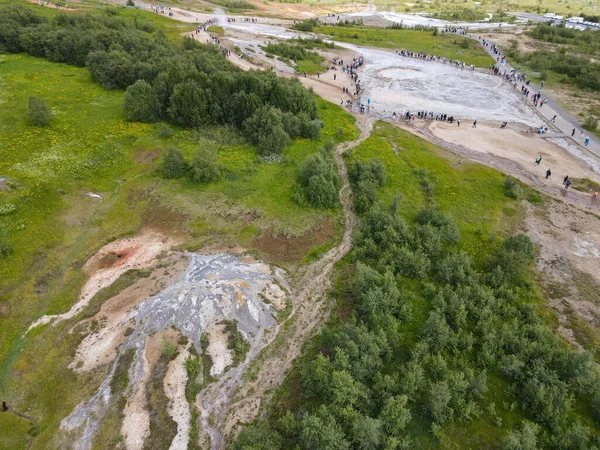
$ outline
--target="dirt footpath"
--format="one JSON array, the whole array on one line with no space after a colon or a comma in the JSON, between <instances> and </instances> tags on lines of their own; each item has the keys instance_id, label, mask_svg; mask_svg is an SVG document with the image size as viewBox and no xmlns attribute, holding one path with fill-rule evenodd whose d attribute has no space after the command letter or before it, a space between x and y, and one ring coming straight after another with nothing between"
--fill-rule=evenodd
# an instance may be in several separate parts
<instances>
[{"instance_id":1,"label":"dirt footpath","mask_svg":"<svg viewBox=\"0 0 600 450\"><path fill-rule=\"evenodd\" d=\"M586 178L600 183L600 173L596 172L590 165L569 153L564 149L535 134L518 130L510 125L505 129L500 129L498 124L486 124L479 121L475 130L470 122L463 122L459 128L456 124L433 121L428 129L436 136L455 145L461 145L473 151L506 158L517 164L521 169L534 175L541 181L542 185L562 188L563 177L567 175L576 178ZM540 165L536 165L535 161L538 156L543 156ZM551 169L552 174L547 180L545 176L547 169Z\"/></svg>"}]
</instances>

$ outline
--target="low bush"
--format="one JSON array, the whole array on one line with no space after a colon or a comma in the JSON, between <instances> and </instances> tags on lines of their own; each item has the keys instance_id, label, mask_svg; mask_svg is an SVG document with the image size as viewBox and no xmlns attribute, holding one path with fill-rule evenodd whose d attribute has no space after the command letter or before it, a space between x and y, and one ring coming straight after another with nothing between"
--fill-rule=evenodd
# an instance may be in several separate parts
<instances>
[{"instance_id":1,"label":"low bush","mask_svg":"<svg viewBox=\"0 0 600 450\"><path fill-rule=\"evenodd\" d=\"M36 126L46 126L49 124L52 117L52 113L51 109L47 106L44 100L40 98L32 95L29 99L29 110L28 112L31 123Z\"/></svg>"},{"instance_id":2,"label":"low bush","mask_svg":"<svg viewBox=\"0 0 600 450\"><path fill-rule=\"evenodd\" d=\"M162 168L162 172L164 177L168 179L179 178L183 177L187 172L189 167L180 150L174 147L168 147L163 161Z\"/></svg>"},{"instance_id":3,"label":"low bush","mask_svg":"<svg viewBox=\"0 0 600 450\"><path fill-rule=\"evenodd\" d=\"M218 162L218 158L216 150L206 147L202 147L196 151L190 165L189 176L192 181L203 183L208 182L215 181L221 178L222 172L220 164Z\"/></svg>"},{"instance_id":4,"label":"low bush","mask_svg":"<svg viewBox=\"0 0 600 450\"><path fill-rule=\"evenodd\" d=\"M292 28L299 31L309 32L313 32L314 27L318 26L318 20L316 19L306 19L303 21L295 24Z\"/></svg>"},{"instance_id":5,"label":"low bush","mask_svg":"<svg viewBox=\"0 0 600 450\"><path fill-rule=\"evenodd\" d=\"M4 257L8 256L11 252L11 246L8 238L8 234L6 229L4 226L0 225L0 257Z\"/></svg>"},{"instance_id":6,"label":"low bush","mask_svg":"<svg viewBox=\"0 0 600 450\"><path fill-rule=\"evenodd\" d=\"M508 197L516 200L520 198L522 194L522 189L518 180L511 176L506 176L504 184L505 192Z\"/></svg>"},{"instance_id":7,"label":"low bush","mask_svg":"<svg viewBox=\"0 0 600 450\"><path fill-rule=\"evenodd\" d=\"M590 131L594 131L597 130L598 126L598 119L592 116L587 116L583 122L582 125L583 128Z\"/></svg>"}]
</instances>

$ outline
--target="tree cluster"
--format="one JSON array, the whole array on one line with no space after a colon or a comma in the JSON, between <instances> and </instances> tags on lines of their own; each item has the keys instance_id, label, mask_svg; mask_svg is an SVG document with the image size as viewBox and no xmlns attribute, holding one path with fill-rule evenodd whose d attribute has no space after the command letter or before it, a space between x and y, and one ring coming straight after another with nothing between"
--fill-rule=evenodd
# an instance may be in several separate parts
<instances>
[{"instance_id":1,"label":"tree cluster","mask_svg":"<svg viewBox=\"0 0 600 450\"><path fill-rule=\"evenodd\" d=\"M366 162L356 160L349 170L349 178L353 188L354 200L354 207L358 213L366 212L375 202L377 195L377 188L381 187L385 183L386 177L385 171L382 161L376 158L374 158Z\"/></svg>"},{"instance_id":2,"label":"tree cluster","mask_svg":"<svg viewBox=\"0 0 600 450\"><path fill-rule=\"evenodd\" d=\"M338 203L338 193L340 181L334 152L335 147L333 141L329 140L318 152L307 157L302 164L299 171L299 178L300 190L295 197L296 201L301 204L307 203L316 208L334 208Z\"/></svg>"},{"instance_id":3,"label":"tree cluster","mask_svg":"<svg viewBox=\"0 0 600 450\"><path fill-rule=\"evenodd\" d=\"M200 183L215 181L221 178L222 174L222 170L218 160L217 152L213 148L203 147L199 148L195 153L192 160L188 163L180 150L174 147L168 147L162 163L162 174L164 178L171 179L181 178L186 176L192 181Z\"/></svg>"},{"instance_id":4,"label":"tree cluster","mask_svg":"<svg viewBox=\"0 0 600 450\"><path fill-rule=\"evenodd\" d=\"M352 305L352 318L327 325L316 345L317 351L300 365L300 397L299 406L286 411L277 410L266 420L242 432L234 449L268 448L335 449L405 449L418 447L411 423L428 424L434 435L454 421L466 422L485 415L490 420L502 423L486 396L489 373L502 378L508 386L507 393L513 404L503 406L523 415L527 420L508 433L500 444L503 449L533 449L538 447L557 449L599 448L600 441L582 421L575 408L575 400L589 404L600 420L600 382L591 354L566 348L538 315L532 297L533 289L526 277L536 251L527 235L508 236L483 268L475 268L469 257L458 249L459 234L451 219L432 203L409 221L400 216L398 200L390 206L375 202L362 215L362 225L352 255L353 265L339 295ZM370 173L379 173L378 164L365 171L364 164L351 168L353 183Z\"/></svg>"},{"instance_id":5,"label":"tree cluster","mask_svg":"<svg viewBox=\"0 0 600 450\"><path fill-rule=\"evenodd\" d=\"M52 61L88 68L94 80L107 89L125 89L125 111L127 120L145 122L167 121L183 127L196 127L207 124L230 124L246 131L251 140L260 147L262 153L280 152L290 138L299 137L315 138L319 136L322 125L318 118L318 110L311 92L305 89L298 81L278 78L275 74L264 71L241 71L227 61L222 52L214 46L205 46L187 37L181 46L170 42L162 31L155 32L143 22L126 20L109 14L60 14L52 19L40 16L27 9L9 6L0 9L3 20L0 26L0 52L18 53L23 52ZM266 122L269 128L257 133L255 127Z\"/></svg>"}]
</instances>

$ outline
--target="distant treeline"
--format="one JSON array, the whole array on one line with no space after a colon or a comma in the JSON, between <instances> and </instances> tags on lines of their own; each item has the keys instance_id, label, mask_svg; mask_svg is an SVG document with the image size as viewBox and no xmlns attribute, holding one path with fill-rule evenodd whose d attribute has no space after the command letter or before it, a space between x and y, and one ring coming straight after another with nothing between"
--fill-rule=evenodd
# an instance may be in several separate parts
<instances>
[{"instance_id":1,"label":"distant treeline","mask_svg":"<svg viewBox=\"0 0 600 450\"><path fill-rule=\"evenodd\" d=\"M317 106L311 93L295 80L282 79L269 72L256 71L244 72L231 64L217 47L202 45L188 37L180 45L169 41L161 29L154 33L150 25L108 14L61 14L50 20L29 10L15 7L0 8L0 52L25 53L53 61L87 68L95 81L107 89L126 89L125 108L128 120L145 122L168 121L179 126L194 127L206 124L229 124L250 131L252 123L259 123L269 118L268 128L278 136L278 145L268 142L269 136L263 136L259 143L254 134L250 137L264 153L283 150L290 134L284 129L282 117L292 114L300 118L302 130L311 130L310 137L316 137L315 128L320 128Z\"/></svg>"},{"instance_id":2,"label":"distant treeline","mask_svg":"<svg viewBox=\"0 0 600 450\"><path fill-rule=\"evenodd\" d=\"M211 3L221 6L225 8L236 9L256 9L255 5L244 0L210 0L210 4Z\"/></svg>"}]
</instances>

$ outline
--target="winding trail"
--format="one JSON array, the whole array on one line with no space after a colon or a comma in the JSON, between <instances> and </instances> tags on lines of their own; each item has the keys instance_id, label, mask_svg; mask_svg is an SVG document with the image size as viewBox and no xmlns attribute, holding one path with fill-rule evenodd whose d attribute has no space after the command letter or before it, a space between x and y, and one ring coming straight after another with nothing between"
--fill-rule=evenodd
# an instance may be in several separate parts
<instances>
[{"instance_id":1,"label":"winding trail","mask_svg":"<svg viewBox=\"0 0 600 450\"><path fill-rule=\"evenodd\" d=\"M210 437L210 449L217 450L224 448L244 426L252 422L270 399L274 389L281 384L287 371L292 367L292 363L300 354L304 342L315 334L329 316L329 304L320 300L326 297L331 284L331 276L334 265L352 249L352 238L357 222L357 218L352 209L352 193L343 154L356 146L369 137L375 120L369 117L358 117L357 124L362 132L356 140L339 144L335 154L340 175L343 182L339 193L345 219L345 231L340 244L330 250L320 259L309 266L304 275L291 294L292 302L292 311L287 319L276 326L268 335L267 341L258 354L250 354L245 362L234 368L199 394L197 404L201 412L200 422L202 431Z\"/></svg>"}]
</instances>

